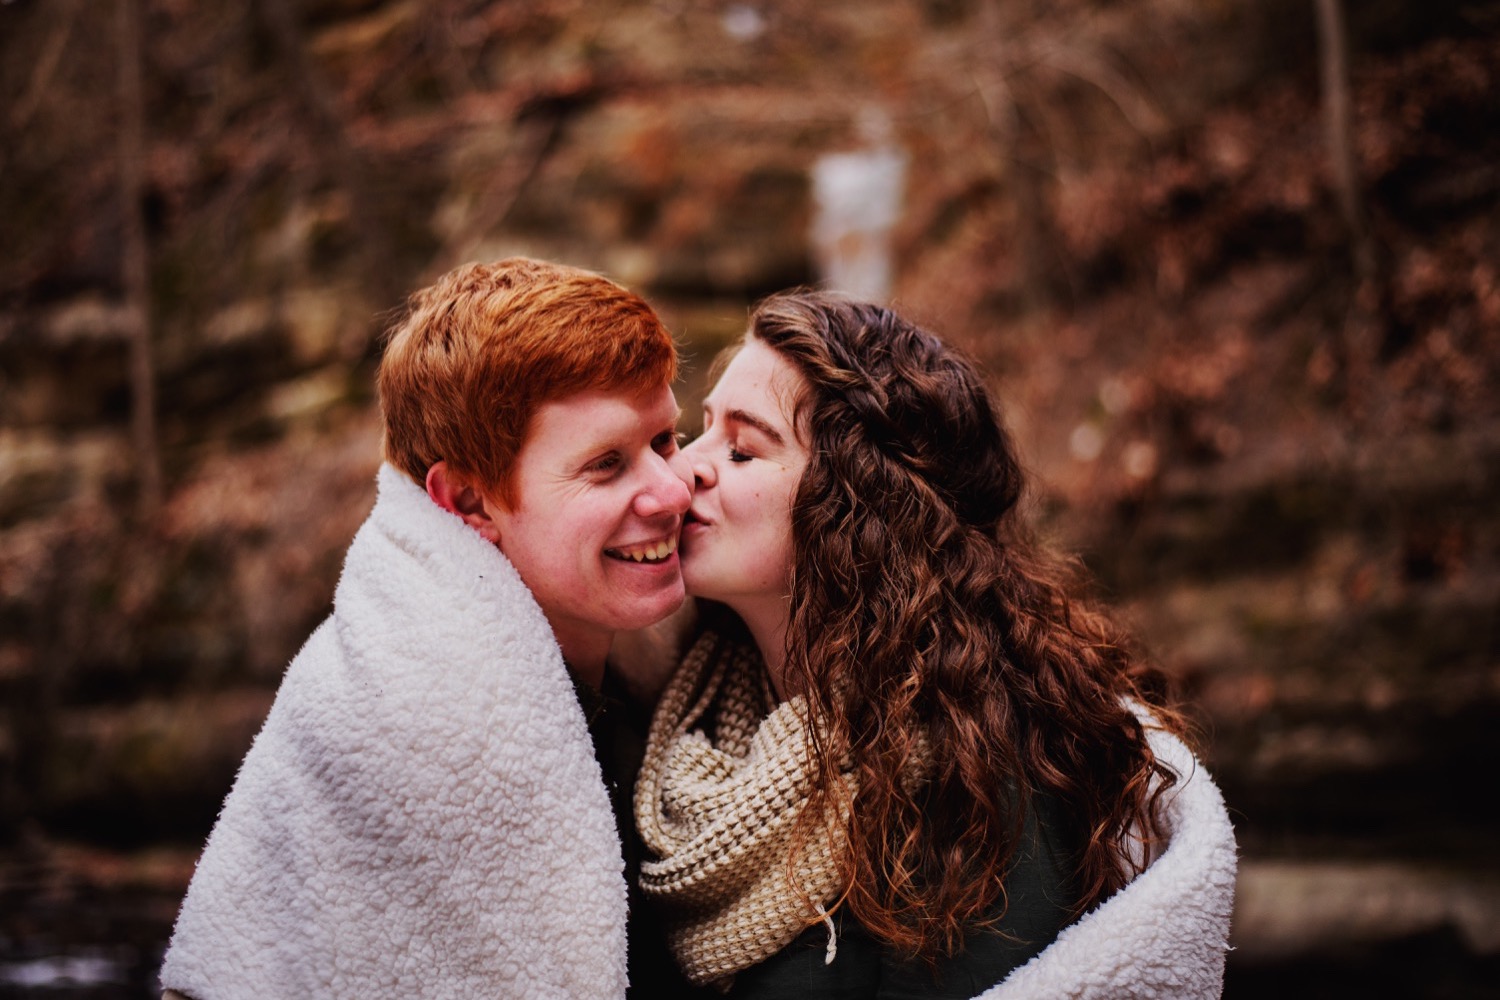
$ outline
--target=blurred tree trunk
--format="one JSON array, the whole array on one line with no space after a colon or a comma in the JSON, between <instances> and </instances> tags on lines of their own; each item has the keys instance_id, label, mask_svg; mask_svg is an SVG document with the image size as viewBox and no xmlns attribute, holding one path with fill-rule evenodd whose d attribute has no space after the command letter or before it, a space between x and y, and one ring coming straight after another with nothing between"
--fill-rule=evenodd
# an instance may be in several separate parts
<instances>
[{"instance_id":1,"label":"blurred tree trunk","mask_svg":"<svg viewBox=\"0 0 1500 1000\"><path fill-rule=\"evenodd\" d=\"M1369 396L1377 390L1373 371L1379 360L1399 350L1395 325L1390 322L1390 287L1384 276L1361 189L1354 135L1349 64L1349 41L1342 0L1316 0L1325 133L1334 189L1348 238L1354 288L1344 326L1333 346L1338 361L1341 394L1351 417L1357 420L1378 402Z\"/></svg>"},{"instance_id":2,"label":"blurred tree trunk","mask_svg":"<svg viewBox=\"0 0 1500 1000\"><path fill-rule=\"evenodd\" d=\"M162 493L161 461L156 428L156 390L152 342L148 250L143 212L145 149L140 15L140 0L117 0L117 81L119 109L118 145L120 193L123 225L122 260L125 295L130 327L130 368L132 391L132 430L138 485L138 512L143 523L149 523L161 504Z\"/></svg>"},{"instance_id":3,"label":"blurred tree trunk","mask_svg":"<svg viewBox=\"0 0 1500 1000\"><path fill-rule=\"evenodd\" d=\"M1352 259L1358 279L1365 281L1374 277L1376 260L1362 196L1354 146L1349 78L1348 37L1341 0L1315 0L1319 27L1319 45L1326 138L1340 211L1349 234Z\"/></svg>"}]
</instances>

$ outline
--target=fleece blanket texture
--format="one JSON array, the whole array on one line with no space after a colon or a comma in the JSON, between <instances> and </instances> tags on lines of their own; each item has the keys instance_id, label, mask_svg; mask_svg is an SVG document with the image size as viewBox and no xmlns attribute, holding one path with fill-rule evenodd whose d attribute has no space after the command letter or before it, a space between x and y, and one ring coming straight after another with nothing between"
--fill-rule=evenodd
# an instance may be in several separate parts
<instances>
[{"instance_id":1,"label":"fleece blanket texture","mask_svg":"<svg viewBox=\"0 0 1500 1000\"><path fill-rule=\"evenodd\" d=\"M242 765L189 886L162 969L162 986L201 1000L305 996L348 998L415 997L598 998L623 996L626 983L626 893L619 837L581 709L548 623L504 555L388 464L378 472L378 502L350 547L330 615L289 666L271 712Z\"/></svg>"},{"instance_id":2,"label":"fleece blanket texture","mask_svg":"<svg viewBox=\"0 0 1500 1000\"><path fill-rule=\"evenodd\" d=\"M1049 947L976 1000L1022 1000L1026 998L1071 998L1075 1000L1170 1000L1195 1000L1221 997L1237 865L1235 837L1221 793L1181 740L1158 730L1147 731L1154 752L1177 770L1182 779L1172 791L1166 813L1170 830L1169 843L1148 868L1124 888L1062 932Z\"/></svg>"}]
</instances>

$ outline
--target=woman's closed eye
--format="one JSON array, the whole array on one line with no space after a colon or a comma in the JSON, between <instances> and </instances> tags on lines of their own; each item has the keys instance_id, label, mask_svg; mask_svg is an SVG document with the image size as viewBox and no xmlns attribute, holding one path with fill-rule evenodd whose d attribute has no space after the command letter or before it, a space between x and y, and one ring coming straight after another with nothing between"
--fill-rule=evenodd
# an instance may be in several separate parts
<instances>
[{"instance_id":1,"label":"woman's closed eye","mask_svg":"<svg viewBox=\"0 0 1500 1000\"><path fill-rule=\"evenodd\" d=\"M739 463L748 462L754 458L753 454L740 450L736 445L730 444L728 456L730 462Z\"/></svg>"}]
</instances>

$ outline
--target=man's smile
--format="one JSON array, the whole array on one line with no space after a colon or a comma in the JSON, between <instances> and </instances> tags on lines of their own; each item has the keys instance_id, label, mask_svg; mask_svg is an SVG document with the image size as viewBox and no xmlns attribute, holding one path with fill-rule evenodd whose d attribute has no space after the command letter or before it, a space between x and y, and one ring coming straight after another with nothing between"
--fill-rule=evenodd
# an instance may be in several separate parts
<instances>
[{"instance_id":1,"label":"man's smile","mask_svg":"<svg viewBox=\"0 0 1500 1000\"><path fill-rule=\"evenodd\" d=\"M666 561L676 551L678 542L677 536L675 532L660 539L613 548L605 549L605 555L618 560L642 563L658 563Z\"/></svg>"}]
</instances>

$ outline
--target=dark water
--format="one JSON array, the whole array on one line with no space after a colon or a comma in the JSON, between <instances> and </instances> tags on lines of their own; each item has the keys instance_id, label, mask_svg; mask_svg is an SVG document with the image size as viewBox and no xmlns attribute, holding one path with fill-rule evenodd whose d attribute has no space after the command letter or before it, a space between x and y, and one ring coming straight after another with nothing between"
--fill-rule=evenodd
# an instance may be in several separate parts
<instances>
[{"instance_id":1,"label":"dark water","mask_svg":"<svg viewBox=\"0 0 1500 1000\"><path fill-rule=\"evenodd\" d=\"M156 975L178 901L176 892L102 889L77 886L15 884L15 879L0 892L0 998L31 998L57 1000L143 1000L160 996ZM1349 950L1339 954L1304 956L1292 961L1250 965L1230 955L1224 997L1293 1000L1332 997L1400 997L1451 1000L1500 1000L1500 958L1471 955L1456 935L1443 933Z\"/></svg>"},{"instance_id":2,"label":"dark water","mask_svg":"<svg viewBox=\"0 0 1500 1000\"><path fill-rule=\"evenodd\" d=\"M54 877L16 878L17 869L10 866L7 883L0 891L0 998L31 997L64 1000L131 1000L160 995L157 973L177 905L177 893L125 890L105 890L58 882Z\"/></svg>"},{"instance_id":3,"label":"dark water","mask_svg":"<svg viewBox=\"0 0 1500 1000\"><path fill-rule=\"evenodd\" d=\"M1431 1000L1500 1000L1500 956L1476 956L1468 950L1455 932L1445 931L1417 937L1383 942L1328 955L1309 955L1290 961L1256 965L1230 960L1226 974L1224 998L1267 998L1271 1000L1311 1000L1315 998L1417 998Z\"/></svg>"},{"instance_id":4,"label":"dark water","mask_svg":"<svg viewBox=\"0 0 1500 1000\"><path fill-rule=\"evenodd\" d=\"M157 971L196 852L195 848L130 850L36 844L0 852L0 998L31 997L76 1000L118 1000L160 996Z\"/></svg>"}]
</instances>

